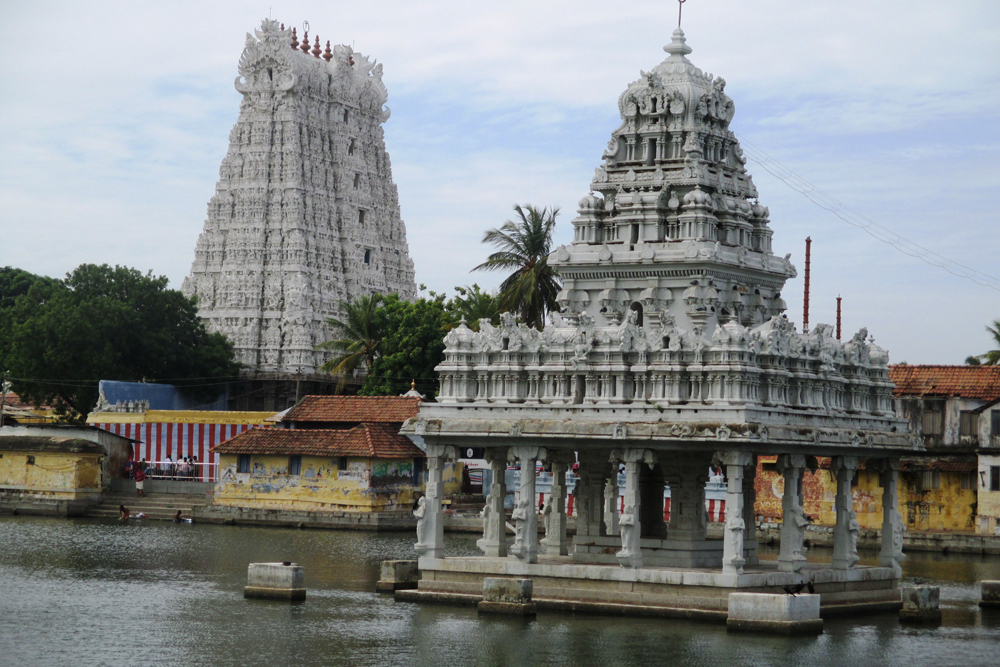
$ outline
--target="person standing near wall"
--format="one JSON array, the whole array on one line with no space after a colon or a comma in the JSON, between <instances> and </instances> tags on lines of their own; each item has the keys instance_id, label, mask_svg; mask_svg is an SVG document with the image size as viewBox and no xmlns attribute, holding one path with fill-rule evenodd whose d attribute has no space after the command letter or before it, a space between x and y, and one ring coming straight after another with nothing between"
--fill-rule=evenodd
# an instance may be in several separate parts
<instances>
[{"instance_id":1,"label":"person standing near wall","mask_svg":"<svg viewBox=\"0 0 1000 667\"><path fill-rule=\"evenodd\" d=\"M144 483L146 476L144 468L140 467L135 476L136 484L137 497L145 497L144 488Z\"/></svg>"}]
</instances>

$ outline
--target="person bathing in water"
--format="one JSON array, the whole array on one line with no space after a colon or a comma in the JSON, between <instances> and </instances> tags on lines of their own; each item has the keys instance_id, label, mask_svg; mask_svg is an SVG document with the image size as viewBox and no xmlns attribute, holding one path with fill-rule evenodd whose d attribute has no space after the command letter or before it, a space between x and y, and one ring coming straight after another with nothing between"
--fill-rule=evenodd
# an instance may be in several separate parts
<instances>
[{"instance_id":1,"label":"person bathing in water","mask_svg":"<svg viewBox=\"0 0 1000 667\"><path fill-rule=\"evenodd\" d=\"M130 511L128 507L120 504L119 511L119 520L128 520L131 515Z\"/></svg>"}]
</instances>

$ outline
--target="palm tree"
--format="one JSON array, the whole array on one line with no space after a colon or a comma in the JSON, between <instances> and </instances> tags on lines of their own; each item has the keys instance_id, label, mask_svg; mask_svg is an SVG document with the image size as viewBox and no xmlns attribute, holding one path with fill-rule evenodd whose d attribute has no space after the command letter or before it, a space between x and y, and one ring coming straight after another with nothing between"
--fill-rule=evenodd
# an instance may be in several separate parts
<instances>
[{"instance_id":1,"label":"palm tree","mask_svg":"<svg viewBox=\"0 0 1000 667\"><path fill-rule=\"evenodd\" d=\"M457 326L459 319L464 318L468 327L474 331L479 331L479 323L481 319L488 319L495 325L499 323L500 308L498 295L482 290L478 284L474 284L470 287L455 287L456 295L445 304L450 317L449 328Z\"/></svg>"},{"instance_id":2,"label":"palm tree","mask_svg":"<svg viewBox=\"0 0 1000 667\"><path fill-rule=\"evenodd\" d=\"M998 348L987 352L981 355L971 356L966 359L966 363L972 365L1000 365L1000 318L992 322L992 326L985 326L987 331L992 337Z\"/></svg>"},{"instance_id":3,"label":"palm tree","mask_svg":"<svg viewBox=\"0 0 1000 667\"><path fill-rule=\"evenodd\" d=\"M522 321L539 329L543 328L546 311L557 308L556 297L561 287L556 270L546 263L550 253L558 208L539 208L529 205L515 205L514 209L520 219L516 221L507 220L499 229L494 228L485 232L482 242L493 245L498 251L490 255L486 261L472 270L513 271L501 284L499 297L501 310L515 313Z\"/></svg>"},{"instance_id":4,"label":"palm tree","mask_svg":"<svg viewBox=\"0 0 1000 667\"><path fill-rule=\"evenodd\" d=\"M379 328L376 315L383 297L379 293L368 296L361 296L353 303L341 301L342 319L331 318L327 322L336 329L341 338L321 343L316 349L337 351L341 354L323 364L321 371L340 377L337 390L342 392L349 376L360 368L370 369L378 353L378 349L383 339L383 333Z\"/></svg>"}]
</instances>

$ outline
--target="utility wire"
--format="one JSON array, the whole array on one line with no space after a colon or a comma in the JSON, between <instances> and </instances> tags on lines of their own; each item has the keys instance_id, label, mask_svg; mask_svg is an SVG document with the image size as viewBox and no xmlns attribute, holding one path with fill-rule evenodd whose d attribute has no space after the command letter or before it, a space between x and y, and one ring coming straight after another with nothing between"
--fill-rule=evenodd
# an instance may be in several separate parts
<instances>
[{"instance_id":1,"label":"utility wire","mask_svg":"<svg viewBox=\"0 0 1000 667\"><path fill-rule=\"evenodd\" d=\"M776 160L741 136L736 135L745 155L770 174L804 196L818 206L832 213L845 222L861 229L877 240L887 244L904 254L946 271L957 277L963 278L1000 292L1000 278L986 274L943 256L916 243L869 219L823 191Z\"/></svg>"}]
</instances>

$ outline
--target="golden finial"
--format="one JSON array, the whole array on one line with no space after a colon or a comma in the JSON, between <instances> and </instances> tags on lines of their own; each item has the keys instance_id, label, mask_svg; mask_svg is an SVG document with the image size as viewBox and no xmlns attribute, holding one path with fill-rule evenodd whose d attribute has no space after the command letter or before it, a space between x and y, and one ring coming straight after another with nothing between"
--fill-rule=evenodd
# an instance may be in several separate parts
<instances>
[{"instance_id":1,"label":"golden finial","mask_svg":"<svg viewBox=\"0 0 1000 667\"><path fill-rule=\"evenodd\" d=\"M326 48L323 54L323 59L328 62L332 59L333 55L330 47L330 43L329 39L326 43Z\"/></svg>"}]
</instances>

